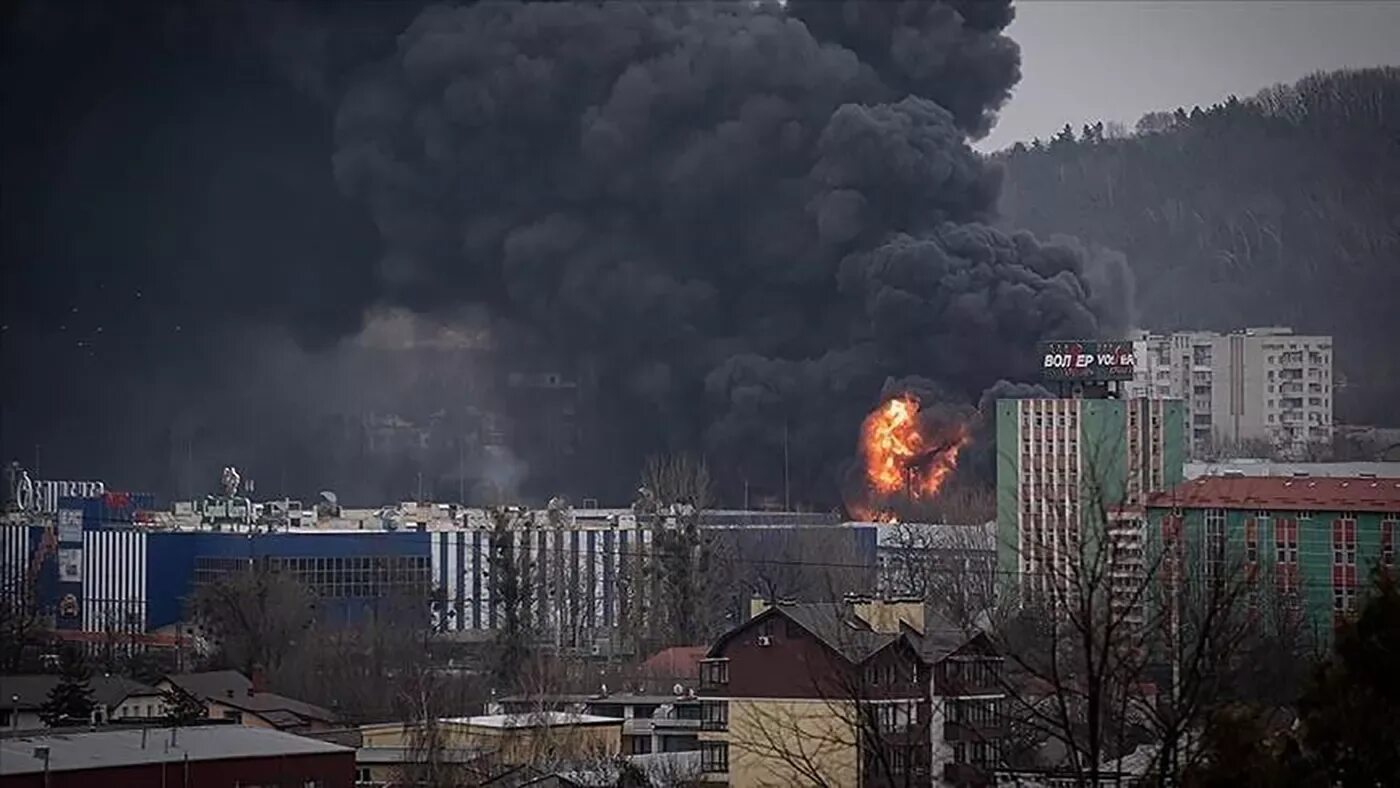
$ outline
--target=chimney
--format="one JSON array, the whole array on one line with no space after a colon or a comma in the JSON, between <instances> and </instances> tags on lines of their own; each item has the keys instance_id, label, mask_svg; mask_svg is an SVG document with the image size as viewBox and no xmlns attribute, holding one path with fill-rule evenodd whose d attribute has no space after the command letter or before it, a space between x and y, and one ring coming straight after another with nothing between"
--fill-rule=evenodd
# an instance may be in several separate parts
<instances>
[{"instance_id":1,"label":"chimney","mask_svg":"<svg viewBox=\"0 0 1400 788\"><path fill-rule=\"evenodd\" d=\"M249 689L248 693L250 697L257 693L261 693L266 691L266 683L264 671L260 666L255 666L251 673Z\"/></svg>"}]
</instances>

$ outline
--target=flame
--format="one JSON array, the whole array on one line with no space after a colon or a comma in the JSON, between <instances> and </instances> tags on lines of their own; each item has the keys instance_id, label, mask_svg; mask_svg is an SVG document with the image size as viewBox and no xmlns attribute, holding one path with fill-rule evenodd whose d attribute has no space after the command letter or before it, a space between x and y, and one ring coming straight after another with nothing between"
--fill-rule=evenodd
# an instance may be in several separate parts
<instances>
[{"instance_id":1,"label":"flame","mask_svg":"<svg viewBox=\"0 0 1400 788\"><path fill-rule=\"evenodd\" d=\"M921 403L912 395L907 394L890 399L869 415L862 426L861 450L864 455L867 483L876 495L887 496L903 492L913 498L934 497L956 468L959 452L969 439L966 427L958 424L947 436L933 436L922 433L918 417Z\"/></svg>"}]
</instances>

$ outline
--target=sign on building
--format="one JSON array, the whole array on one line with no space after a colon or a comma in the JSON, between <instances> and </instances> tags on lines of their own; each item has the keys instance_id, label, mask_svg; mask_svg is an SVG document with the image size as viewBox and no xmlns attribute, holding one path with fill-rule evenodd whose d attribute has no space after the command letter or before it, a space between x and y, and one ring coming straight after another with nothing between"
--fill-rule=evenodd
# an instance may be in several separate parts
<instances>
[{"instance_id":1,"label":"sign on building","mask_svg":"<svg viewBox=\"0 0 1400 788\"><path fill-rule=\"evenodd\" d=\"M1124 381L1133 379L1135 357L1132 341L1055 341L1040 343L1040 354L1043 379L1049 381Z\"/></svg>"}]
</instances>

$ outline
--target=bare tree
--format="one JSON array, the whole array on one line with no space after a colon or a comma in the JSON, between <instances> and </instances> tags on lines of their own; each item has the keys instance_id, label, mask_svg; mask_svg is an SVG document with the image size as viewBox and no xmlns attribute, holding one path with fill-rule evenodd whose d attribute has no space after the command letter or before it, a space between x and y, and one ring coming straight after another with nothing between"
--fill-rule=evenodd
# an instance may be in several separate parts
<instances>
[{"instance_id":1,"label":"bare tree","mask_svg":"<svg viewBox=\"0 0 1400 788\"><path fill-rule=\"evenodd\" d=\"M31 576L22 573L6 576L0 588L0 673L17 673L23 670L33 656L38 647L45 641L49 628L47 617L43 615L38 606L35 584Z\"/></svg>"},{"instance_id":2,"label":"bare tree","mask_svg":"<svg viewBox=\"0 0 1400 788\"><path fill-rule=\"evenodd\" d=\"M248 567L235 570L198 587L187 601L191 618L197 622L217 645L220 660L248 674L258 667L271 671L277 669L285 658L305 642L300 639L315 619L313 595L290 573L281 571L263 561L250 559Z\"/></svg>"},{"instance_id":3,"label":"bare tree","mask_svg":"<svg viewBox=\"0 0 1400 788\"><path fill-rule=\"evenodd\" d=\"M896 627L884 626L880 632L855 612L858 603L849 600L779 606L781 610L801 610L799 626L822 645L791 667L802 674L800 697L753 702L737 699L729 703L730 759L767 767L757 780L763 785L796 785L831 788L853 785L878 786L927 786L933 778L930 744L933 724L932 665L922 652L922 633L892 631ZM782 623L782 615L769 620Z\"/></svg>"},{"instance_id":4,"label":"bare tree","mask_svg":"<svg viewBox=\"0 0 1400 788\"><path fill-rule=\"evenodd\" d=\"M732 597L727 569L731 567L717 538L701 531L700 522L714 495L707 464L687 455L652 457L645 466L633 512L651 530L651 550L636 557L627 590L629 612L647 635L636 653L646 653L661 647L705 642L725 625L724 612L733 606L725 602Z\"/></svg>"},{"instance_id":5,"label":"bare tree","mask_svg":"<svg viewBox=\"0 0 1400 788\"><path fill-rule=\"evenodd\" d=\"M1123 447L1106 442L1083 447L1083 476L1071 483L1077 494L1065 510L1064 526L1046 534L1034 529L1001 549L1015 557L1018 569L1012 572L993 611L992 631L1008 663L1003 686L1010 702L1008 721L1029 744L1052 741L1065 755L1055 769L1077 785L1096 785L1118 777L1120 758L1132 747L1151 742L1158 748L1150 770L1166 780L1178 772L1219 691L1236 677L1254 629L1245 604L1248 575L1227 548L1223 525L1193 548L1171 529L1158 541L1148 534L1138 482L1130 476L1125 483L1107 472Z\"/></svg>"},{"instance_id":6,"label":"bare tree","mask_svg":"<svg viewBox=\"0 0 1400 788\"><path fill-rule=\"evenodd\" d=\"M954 622L962 622L973 628L989 618L996 603L996 539L994 523L967 525L897 523L883 527L879 537L880 589L885 596L923 599L930 613Z\"/></svg>"},{"instance_id":7,"label":"bare tree","mask_svg":"<svg viewBox=\"0 0 1400 788\"><path fill-rule=\"evenodd\" d=\"M535 572L529 549L520 549L518 535L527 529L534 520L529 512L513 508L494 508L490 513L492 528L489 538L490 551L488 564L491 614L495 619L495 634L492 679L500 690L515 688L519 680L519 669L527 657L535 637L534 592Z\"/></svg>"}]
</instances>

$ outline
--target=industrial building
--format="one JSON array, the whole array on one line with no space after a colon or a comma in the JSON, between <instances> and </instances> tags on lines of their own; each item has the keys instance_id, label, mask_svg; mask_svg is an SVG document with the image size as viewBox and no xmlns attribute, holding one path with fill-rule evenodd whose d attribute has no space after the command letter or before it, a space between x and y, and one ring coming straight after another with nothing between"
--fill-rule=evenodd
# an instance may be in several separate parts
<instances>
[{"instance_id":1,"label":"industrial building","mask_svg":"<svg viewBox=\"0 0 1400 788\"><path fill-rule=\"evenodd\" d=\"M1326 633L1337 619L1358 610L1358 595L1377 566L1395 571L1397 531L1400 527L1400 480L1371 478L1256 477L1233 475L1201 477L1152 495L1148 501L1148 529L1154 549L1172 548L1200 562L1204 570L1240 568L1254 584L1253 604L1272 599L1298 614L1298 621Z\"/></svg>"},{"instance_id":2,"label":"industrial building","mask_svg":"<svg viewBox=\"0 0 1400 788\"><path fill-rule=\"evenodd\" d=\"M174 506L174 513L149 511L147 499L106 492L99 499L64 498L53 515L12 519L0 526L0 567L4 593L28 595L62 633L136 634L176 627L184 616L184 600L201 584L256 564L292 572L317 598L318 616L349 620L411 594L435 593L433 627L449 636L487 638L497 626L497 608L492 604L491 558L493 549L505 550L528 571L533 591L527 613L542 634L560 648L605 656L621 646L623 623L629 619L628 599L644 596L641 572L658 532L675 526L674 517L654 521L629 509L575 509L565 506L518 516L504 535L497 534L487 511L448 505L410 503L369 512L313 512L292 501L256 504L227 490L227 495ZM798 563L818 557L837 558L847 567L842 587L873 588L877 527L870 524L847 526L833 515L708 510L699 516L700 529L722 550L740 583L746 572L781 566L783 591L828 587L827 577L806 577Z\"/></svg>"},{"instance_id":3,"label":"industrial building","mask_svg":"<svg viewBox=\"0 0 1400 788\"><path fill-rule=\"evenodd\" d=\"M1330 443L1333 429L1333 349L1331 336L1297 336L1288 328L1251 328L1225 334L1203 331L1162 334L1139 333L1134 339L1134 378L1126 387L1127 396L1181 400L1185 403L1193 455L1203 457L1253 441L1268 442L1280 450L1300 456L1310 444Z\"/></svg>"},{"instance_id":4,"label":"industrial building","mask_svg":"<svg viewBox=\"0 0 1400 788\"><path fill-rule=\"evenodd\" d=\"M170 786L217 788L263 785L315 785L324 788L351 788L355 778L355 753L353 749L277 731L231 725L214 725L176 728L137 728L95 731L51 732L0 739L0 783L17 788L82 788L119 785L128 788L166 788Z\"/></svg>"}]
</instances>

